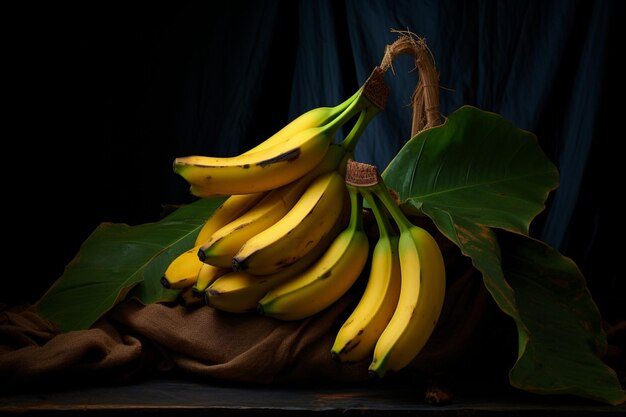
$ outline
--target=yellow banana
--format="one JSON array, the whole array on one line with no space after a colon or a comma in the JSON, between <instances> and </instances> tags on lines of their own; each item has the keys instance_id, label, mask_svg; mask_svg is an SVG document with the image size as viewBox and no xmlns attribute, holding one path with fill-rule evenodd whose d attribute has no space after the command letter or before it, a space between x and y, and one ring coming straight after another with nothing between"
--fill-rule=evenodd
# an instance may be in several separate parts
<instances>
[{"instance_id":1,"label":"yellow banana","mask_svg":"<svg viewBox=\"0 0 626 417\"><path fill-rule=\"evenodd\" d=\"M371 356L378 339L390 320L396 308L400 291L400 260L398 254L398 236L391 228L385 214L372 194L364 190L362 194L368 202L375 216L379 232L379 238L373 250L369 277L366 287L358 304L338 332L331 350L332 356L342 362L346 363L359 362Z\"/></svg>"},{"instance_id":2,"label":"yellow banana","mask_svg":"<svg viewBox=\"0 0 626 417\"><path fill-rule=\"evenodd\" d=\"M233 258L246 241L270 227L287 214L300 198L312 181L319 175L335 170L346 159L345 150L339 145L333 144L321 163L306 175L295 182L271 191L253 207L244 214L216 231L212 234L210 239L201 246L198 255L202 261L213 265L227 268L231 267Z\"/></svg>"},{"instance_id":3,"label":"yellow banana","mask_svg":"<svg viewBox=\"0 0 626 417\"><path fill-rule=\"evenodd\" d=\"M334 107L319 107L311 110L299 116L272 136L254 147L243 153L242 155L253 153L257 151L263 150L282 143L292 136L300 132L309 128L318 127L322 126L339 112L344 110L346 106L350 104L351 100L348 100L338 106ZM191 184L190 189L191 194L202 198L219 196L221 194L216 194L209 187L208 189L196 184ZM198 244L203 242L197 242Z\"/></svg>"},{"instance_id":4,"label":"yellow banana","mask_svg":"<svg viewBox=\"0 0 626 417\"><path fill-rule=\"evenodd\" d=\"M188 287L193 285L197 280L199 272L203 264L198 258L197 253L199 247L195 247L184 252L175 258L168 266L161 280L161 284L166 288L177 289Z\"/></svg>"},{"instance_id":5,"label":"yellow banana","mask_svg":"<svg viewBox=\"0 0 626 417\"><path fill-rule=\"evenodd\" d=\"M445 269L441 251L435 240L427 231L410 223L385 186L374 166L349 161L348 172L351 172L351 164L358 164L358 172L371 172L370 178L361 182L379 198L392 216L400 230L398 248L401 276L400 293L394 314L377 341L369 369L371 373L382 377L388 372L397 371L407 366L418 354L429 338L439 317L445 296Z\"/></svg>"},{"instance_id":6,"label":"yellow banana","mask_svg":"<svg viewBox=\"0 0 626 417\"><path fill-rule=\"evenodd\" d=\"M313 181L292 208L275 224L247 240L233 258L232 263L234 270L246 270L255 275L264 275L274 273L286 265L292 264L314 247L331 229L340 215L345 198L346 189L343 177L336 172L332 171L317 178Z\"/></svg>"},{"instance_id":7,"label":"yellow banana","mask_svg":"<svg viewBox=\"0 0 626 417\"><path fill-rule=\"evenodd\" d=\"M223 275L231 271L231 269L217 267L206 263L202 263L202 266L199 271L196 282L193 285L192 289L198 296L203 296L205 289L210 285L218 278Z\"/></svg>"},{"instance_id":8,"label":"yellow banana","mask_svg":"<svg viewBox=\"0 0 626 417\"><path fill-rule=\"evenodd\" d=\"M324 125L301 130L275 144L233 157L224 157L192 156L176 158L174 162L174 171L193 185L200 187L204 192L216 195L245 194L271 190L287 184L300 178L312 169L323 159L339 128L362 110L369 105L369 101L361 96L362 88L355 95L337 107L339 110Z\"/></svg>"},{"instance_id":9,"label":"yellow banana","mask_svg":"<svg viewBox=\"0 0 626 417\"><path fill-rule=\"evenodd\" d=\"M340 298L353 284L360 274L367 260L369 249L368 239L363 229L362 218L362 197L352 187L348 187L350 192L351 212L349 225L336 237L328 248L319 259L302 273L271 289L259 302L258 310L262 314L284 320L297 320L305 318L322 311Z\"/></svg>"},{"instance_id":10,"label":"yellow banana","mask_svg":"<svg viewBox=\"0 0 626 417\"><path fill-rule=\"evenodd\" d=\"M241 248L245 242L279 221L295 204L313 180L322 174L335 171L343 176L345 172L345 166L352 153L358 139L370 120L377 115L380 110L376 107L368 107L362 111L350 132L340 144L331 144L322 161L312 170L297 181L270 192L254 207L244 215L212 234L211 239L203 244L198 254L203 261L221 267L229 267L235 255ZM256 274L254 270L247 271ZM283 263L281 267L287 265Z\"/></svg>"},{"instance_id":11,"label":"yellow banana","mask_svg":"<svg viewBox=\"0 0 626 417\"><path fill-rule=\"evenodd\" d=\"M205 291L205 297L207 305L225 311L236 313L243 313L256 311L259 300L272 288L304 271L324 253L339 232L345 228L350 213L346 209L334 226L332 231L325 236L316 246L298 261L271 275L257 276L244 271L236 271L230 272L218 278Z\"/></svg>"},{"instance_id":12,"label":"yellow banana","mask_svg":"<svg viewBox=\"0 0 626 417\"><path fill-rule=\"evenodd\" d=\"M225 200L212 214L207 220L197 236L194 246L201 245L207 241L215 231L242 215L263 198L268 193L253 193L255 194L232 195Z\"/></svg>"}]
</instances>

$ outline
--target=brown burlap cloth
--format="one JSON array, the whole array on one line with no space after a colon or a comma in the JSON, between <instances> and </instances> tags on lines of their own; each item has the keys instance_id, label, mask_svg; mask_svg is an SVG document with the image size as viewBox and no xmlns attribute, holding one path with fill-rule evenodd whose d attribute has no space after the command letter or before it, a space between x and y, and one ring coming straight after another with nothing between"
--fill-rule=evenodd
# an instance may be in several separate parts
<instances>
[{"instance_id":1,"label":"brown burlap cloth","mask_svg":"<svg viewBox=\"0 0 626 417\"><path fill-rule=\"evenodd\" d=\"M0 385L17 386L69 377L76 381L105 378L124 381L149 373L159 374L174 371L199 378L256 383L264 383L322 380L333 381L363 381L369 378L367 372L368 362L341 365L331 359L330 350L337 330L358 300L359 290L354 289L328 309L303 321L285 322L265 317L225 313L205 306L191 309L178 305L155 304L146 305L130 300L117 305L89 329L62 333L54 325L37 314L32 306L21 309L16 307L0 312ZM490 299L483 286L481 277L451 243L438 235L447 265L448 287L444 309L431 340L409 368L430 373L438 373L474 361L472 355L485 353L481 345L486 330L498 331L487 325L484 319L489 308Z\"/></svg>"}]
</instances>

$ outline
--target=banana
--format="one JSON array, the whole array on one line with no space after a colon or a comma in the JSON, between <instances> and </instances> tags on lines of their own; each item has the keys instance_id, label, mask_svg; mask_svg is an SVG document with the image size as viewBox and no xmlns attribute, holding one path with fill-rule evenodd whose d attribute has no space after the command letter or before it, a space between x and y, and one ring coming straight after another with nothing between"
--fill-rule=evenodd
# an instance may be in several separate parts
<instances>
[{"instance_id":1,"label":"banana","mask_svg":"<svg viewBox=\"0 0 626 417\"><path fill-rule=\"evenodd\" d=\"M374 166L348 160L348 173L352 172L352 165L356 165L354 170L363 174L359 180L361 187L369 190L377 196L390 213L400 230L398 246L401 278L400 293L394 313L378 340L374 349L373 358L369 368L370 373L382 377L389 372L397 371L407 366L417 355L426 343L432 333L442 308L445 294L445 270L442 253L434 238L425 230L411 223L394 200Z\"/></svg>"},{"instance_id":2,"label":"banana","mask_svg":"<svg viewBox=\"0 0 626 417\"><path fill-rule=\"evenodd\" d=\"M323 208L322 202L328 203L330 199L326 198L318 203L312 189L305 198L304 194L295 206L282 218L272 226L264 231L250 238L233 257L233 268L237 270L246 270L254 275L264 275L273 273L285 266L296 261L308 251L311 246L322 236L326 233L331 223L321 221L330 215L335 216L338 212ZM373 105L362 110L357 120L347 136L341 143L332 145L330 151L335 153L325 170L309 173L316 176L319 172L327 172L334 171L342 177L345 173L347 162L352 156L358 139L369 122L379 113L380 109ZM342 187L343 200L347 200L345 187ZM337 195L335 205L340 206L341 198Z\"/></svg>"},{"instance_id":3,"label":"banana","mask_svg":"<svg viewBox=\"0 0 626 417\"><path fill-rule=\"evenodd\" d=\"M204 285L201 291L212 281L211 276L225 271L220 271L214 267L205 266L198 258L198 251L201 245L218 229L242 214L263 197L266 193L255 193L257 194L239 195L234 195L227 198L213 213L207 220L201 229L196 238L193 248L186 251L181 254L170 263L161 280L163 287L175 289L196 286L198 290Z\"/></svg>"},{"instance_id":4,"label":"banana","mask_svg":"<svg viewBox=\"0 0 626 417\"><path fill-rule=\"evenodd\" d=\"M199 247L195 247L184 252L175 258L168 266L161 280L161 284L166 288L177 289L188 287L193 285L197 280L199 272L203 264L198 258L197 253Z\"/></svg>"},{"instance_id":5,"label":"banana","mask_svg":"<svg viewBox=\"0 0 626 417\"><path fill-rule=\"evenodd\" d=\"M331 350L331 355L340 362L347 363L359 362L371 356L377 341L395 311L400 291L400 260L398 254L398 236L391 228L385 213L371 193L364 190L360 192L369 204L375 216L379 232L379 238L373 250L369 278L365 289L358 304L338 332Z\"/></svg>"},{"instance_id":6,"label":"banana","mask_svg":"<svg viewBox=\"0 0 626 417\"><path fill-rule=\"evenodd\" d=\"M356 98L357 92L352 97L339 105L335 107L319 107L311 110L299 116L272 136L244 153L248 154L267 149L275 145L279 145L291 137L306 129L323 126L327 122L342 112ZM211 188L205 188L200 185L191 184L190 189L190 193L195 196L204 198L209 197L214 197L219 195L211 191ZM197 244L203 243L206 239L202 242L197 242Z\"/></svg>"},{"instance_id":7,"label":"banana","mask_svg":"<svg viewBox=\"0 0 626 417\"><path fill-rule=\"evenodd\" d=\"M247 194L271 190L285 185L302 177L322 160L334 138L338 129L370 104L368 100L361 95L362 87L356 94L337 107L337 111L326 124L297 131L277 143L232 157L191 156L176 158L174 162L174 171L192 184L213 195Z\"/></svg>"},{"instance_id":8,"label":"banana","mask_svg":"<svg viewBox=\"0 0 626 417\"><path fill-rule=\"evenodd\" d=\"M225 274L231 271L230 269L217 267L203 262L198 274L197 279L192 288L193 292L202 297L204 292L207 287L213 283L216 279Z\"/></svg>"},{"instance_id":9,"label":"banana","mask_svg":"<svg viewBox=\"0 0 626 417\"><path fill-rule=\"evenodd\" d=\"M308 111L299 116L269 138L249 150L245 153L250 153L267 149L275 145L283 143L288 139L298 133L309 128L318 127L325 125L335 117L339 116L360 94L359 90L352 96L342 103L334 107L319 107Z\"/></svg>"},{"instance_id":10,"label":"banana","mask_svg":"<svg viewBox=\"0 0 626 417\"><path fill-rule=\"evenodd\" d=\"M206 305L225 311L235 313L244 313L256 311L259 300L272 288L304 271L324 253L339 232L346 227L349 214L348 206L346 203L344 211L330 232L310 251L298 261L282 269L274 274L262 276L256 276L244 271L236 271L230 272L220 277L206 289L205 294Z\"/></svg>"},{"instance_id":11,"label":"banana","mask_svg":"<svg viewBox=\"0 0 626 417\"><path fill-rule=\"evenodd\" d=\"M350 221L347 227L334 239L329 247L317 261L302 273L271 289L259 302L258 311L262 314L284 320L298 320L308 317L321 311L339 299L354 283L364 268L369 252L369 243L363 228L362 215L362 196L352 187L348 187L350 198Z\"/></svg>"},{"instance_id":12,"label":"banana","mask_svg":"<svg viewBox=\"0 0 626 417\"><path fill-rule=\"evenodd\" d=\"M233 195L229 196L213 213L206 221L196 238L194 246L199 246L206 242L214 232L240 216L247 211L262 199L268 193L253 193L255 194Z\"/></svg>"},{"instance_id":13,"label":"banana","mask_svg":"<svg viewBox=\"0 0 626 417\"><path fill-rule=\"evenodd\" d=\"M343 177L335 171L331 171L316 178L305 191L295 205L275 224L247 240L232 259L233 270L246 270L255 275L264 275L277 272L284 266L295 262L316 245L331 229L342 212L342 205L345 199L346 188Z\"/></svg>"},{"instance_id":14,"label":"banana","mask_svg":"<svg viewBox=\"0 0 626 417\"><path fill-rule=\"evenodd\" d=\"M270 227L286 215L297 202L310 184L317 176L337 169L346 160L345 149L339 145L333 144L321 163L303 177L292 183L271 191L259 202L244 214L214 232L209 239L199 248L198 255L203 262L226 268L231 268L233 258L246 241Z\"/></svg>"}]
</instances>

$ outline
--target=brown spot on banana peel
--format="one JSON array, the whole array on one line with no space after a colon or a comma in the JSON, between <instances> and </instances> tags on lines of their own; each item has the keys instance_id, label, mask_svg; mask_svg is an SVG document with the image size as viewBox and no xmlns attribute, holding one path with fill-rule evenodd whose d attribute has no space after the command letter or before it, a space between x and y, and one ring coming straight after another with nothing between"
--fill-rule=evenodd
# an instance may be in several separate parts
<instances>
[{"instance_id":1,"label":"brown spot on banana peel","mask_svg":"<svg viewBox=\"0 0 626 417\"><path fill-rule=\"evenodd\" d=\"M298 260L297 258L292 256L293 257L283 258L277 261L274 265L280 269L285 268L293 264L294 263Z\"/></svg>"},{"instance_id":2,"label":"brown spot on banana peel","mask_svg":"<svg viewBox=\"0 0 626 417\"><path fill-rule=\"evenodd\" d=\"M350 340L341 350L339 353L340 354L346 354L353 350L354 349L360 344L360 340L358 341L354 344L352 344L353 340ZM359 334L363 332L361 330L361 332Z\"/></svg>"},{"instance_id":3,"label":"brown spot on banana peel","mask_svg":"<svg viewBox=\"0 0 626 417\"><path fill-rule=\"evenodd\" d=\"M285 162L290 162L295 160L299 158L301 152L300 148L295 148L288 151L263 161L257 163L256 166L264 167L272 165L276 163Z\"/></svg>"},{"instance_id":4,"label":"brown spot on banana peel","mask_svg":"<svg viewBox=\"0 0 626 417\"><path fill-rule=\"evenodd\" d=\"M318 277L318 279L323 280L327 279L332 276L332 271L330 270L328 270L323 273L323 274Z\"/></svg>"}]
</instances>

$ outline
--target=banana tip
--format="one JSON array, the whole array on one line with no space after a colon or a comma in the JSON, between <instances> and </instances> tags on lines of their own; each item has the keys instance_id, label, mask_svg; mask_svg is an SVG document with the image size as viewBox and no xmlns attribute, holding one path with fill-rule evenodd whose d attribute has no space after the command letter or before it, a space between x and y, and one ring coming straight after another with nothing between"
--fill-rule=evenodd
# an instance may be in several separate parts
<instances>
[{"instance_id":1,"label":"banana tip","mask_svg":"<svg viewBox=\"0 0 626 417\"><path fill-rule=\"evenodd\" d=\"M368 372L368 376L372 379L379 379L380 377L380 375L376 372L372 370L369 370Z\"/></svg>"},{"instance_id":2,"label":"banana tip","mask_svg":"<svg viewBox=\"0 0 626 417\"><path fill-rule=\"evenodd\" d=\"M200 261L203 262L206 260L206 255L202 248L201 247L198 251L197 255Z\"/></svg>"},{"instance_id":3,"label":"banana tip","mask_svg":"<svg viewBox=\"0 0 626 417\"><path fill-rule=\"evenodd\" d=\"M171 286L168 280L167 280L165 276L161 277L160 281L163 287L164 287L170 290Z\"/></svg>"},{"instance_id":4,"label":"banana tip","mask_svg":"<svg viewBox=\"0 0 626 417\"><path fill-rule=\"evenodd\" d=\"M246 264L244 260L241 260L236 257L232 259L232 269L235 271L243 271L248 268L247 267Z\"/></svg>"},{"instance_id":5,"label":"banana tip","mask_svg":"<svg viewBox=\"0 0 626 417\"><path fill-rule=\"evenodd\" d=\"M259 303L257 306L256 310L257 314L261 315L262 317L264 314L264 310L263 305Z\"/></svg>"},{"instance_id":6,"label":"banana tip","mask_svg":"<svg viewBox=\"0 0 626 417\"><path fill-rule=\"evenodd\" d=\"M173 161L172 168L175 173L178 173L181 168L187 165L182 163L181 164L180 158L177 158Z\"/></svg>"}]
</instances>

